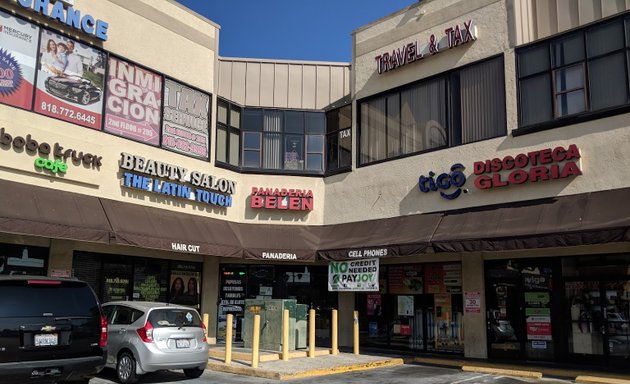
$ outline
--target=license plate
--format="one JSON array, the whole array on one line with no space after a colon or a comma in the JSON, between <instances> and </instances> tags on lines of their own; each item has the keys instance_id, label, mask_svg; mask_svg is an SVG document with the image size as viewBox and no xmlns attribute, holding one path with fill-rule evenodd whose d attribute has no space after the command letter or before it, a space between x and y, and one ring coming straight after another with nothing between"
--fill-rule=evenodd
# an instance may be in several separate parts
<instances>
[{"instance_id":1,"label":"license plate","mask_svg":"<svg viewBox=\"0 0 630 384\"><path fill-rule=\"evenodd\" d=\"M35 334L34 337L34 345L37 346L57 346L58 344L58 334L54 333L56 334Z\"/></svg>"},{"instance_id":2,"label":"license plate","mask_svg":"<svg viewBox=\"0 0 630 384\"><path fill-rule=\"evenodd\" d=\"M187 339L176 339L176 348L189 348L190 346L190 341Z\"/></svg>"}]
</instances>

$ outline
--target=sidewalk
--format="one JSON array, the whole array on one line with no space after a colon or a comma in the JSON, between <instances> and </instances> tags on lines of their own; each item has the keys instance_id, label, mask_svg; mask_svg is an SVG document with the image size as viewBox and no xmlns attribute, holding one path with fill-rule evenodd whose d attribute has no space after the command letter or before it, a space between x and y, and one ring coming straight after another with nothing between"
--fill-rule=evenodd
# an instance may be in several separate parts
<instances>
[{"instance_id":1,"label":"sidewalk","mask_svg":"<svg viewBox=\"0 0 630 384\"><path fill-rule=\"evenodd\" d=\"M229 366L224 363L224 346L211 347L209 355L208 369L216 371L276 380L286 380L365 370L411 363L436 366L449 367L466 371L484 373L503 376L511 376L535 379L554 377L573 380L577 383L594 384L630 384L630 366L627 372L609 372L598 369L587 369L563 366L558 364L548 366L531 364L527 362L519 364L466 359L453 357L394 355L375 353L357 355L341 352L335 356L329 354L329 349L317 349L315 358L308 358L305 351L291 352L289 361L281 361L279 353L269 352L261 352L258 368L251 368L251 350L243 348L234 348L232 362Z\"/></svg>"},{"instance_id":2,"label":"sidewalk","mask_svg":"<svg viewBox=\"0 0 630 384\"><path fill-rule=\"evenodd\" d=\"M209 356L208 369L223 372L279 380L286 380L326 375L384 367L404 364L404 359L400 357L395 357L375 355L357 355L341 352L337 355L331 355L329 349L317 349L315 357L309 359L305 351L296 351L291 353L288 361L281 361L279 353L267 352L261 352L258 368L251 368L251 350L243 348L233 348L233 360L229 366L224 363L224 347L212 347Z\"/></svg>"}]
</instances>

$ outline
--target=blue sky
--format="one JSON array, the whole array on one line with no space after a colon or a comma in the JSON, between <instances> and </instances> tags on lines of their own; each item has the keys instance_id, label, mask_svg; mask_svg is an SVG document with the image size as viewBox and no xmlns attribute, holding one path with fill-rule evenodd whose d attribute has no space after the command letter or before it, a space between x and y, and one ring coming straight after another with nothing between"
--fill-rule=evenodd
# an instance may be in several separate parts
<instances>
[{"instance_id":1,"label":"blue sky","mask_svg":"<svg viewBox=\"0 0 630 384\"><path fill-rule=\"evenodd\" d=\"M219 46L219 55L225 57L233 57L327 61L351 62L351 32L356 29L415 3L417 0L233 0L226 1L207 0L176 0L221 26Z\"/></svg>"}]
</instances>

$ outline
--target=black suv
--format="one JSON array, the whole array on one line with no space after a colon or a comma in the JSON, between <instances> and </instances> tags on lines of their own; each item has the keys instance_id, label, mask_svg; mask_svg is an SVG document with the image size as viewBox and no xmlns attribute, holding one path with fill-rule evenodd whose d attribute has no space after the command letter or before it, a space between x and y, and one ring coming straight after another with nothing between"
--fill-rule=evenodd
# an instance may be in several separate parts
<instances>
[{"instance_id":1,"label":"black suv","mask_svg":"<svg viewBox=\"0 0 630 384\"><path fill-rule=\"evenodd\" d=\"M107 323L97 298L87 283L72 279L35 276L0 276L0 383L53 383L57 382L88 383L89 379L101 371L106 364Z\"/></svg>"}]
</instances>

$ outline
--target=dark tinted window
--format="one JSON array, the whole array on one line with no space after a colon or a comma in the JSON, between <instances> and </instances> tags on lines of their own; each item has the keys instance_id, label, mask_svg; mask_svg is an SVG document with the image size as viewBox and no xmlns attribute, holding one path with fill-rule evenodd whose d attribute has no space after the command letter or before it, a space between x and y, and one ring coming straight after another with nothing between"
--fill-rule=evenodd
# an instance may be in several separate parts
<instances>
[{"instance_id":1,"label":"dark tinted window","mask_svg":"<svg viewBox=\"0 0 630 384\"><path fill-rule=\"evenodd\" d=\"M196 310L192 309L176 308L169 308L167 309L157 309L150 312L148 320L154 328L169 327L177 327L186 326L201 327L201 320Z\"/></svg>"},{"instance_id":2,"label":"dark tinted window","mask_svg":"<svg viewBox=\"0 0 630 384\"><path fill-rule=\"evenodd\" d=\"M57 317L64 316L77 316L88 317L100 315L98 304L95 296L91 289L83 282L50 282L40 283L31 279L31 283L24 281L0 281L0 317L39 317L44 315Z\"/></svg>"},{"instance_id":3,"label":"dark tinted window","mask_svg":"<svg viewBox=\"0 0 630 384\"><path fill-rule=\"evenodd\" d=\"M630 104L629 91L630 46L629 33L630 18L625 15L611 20L607 20L564 35L553 37L530 46L517 49L519 101L519 121L521 127L534 128L550 128L574 123L578 120L587 120L599 117L598 112L615 113L624 113Z\"/></svg>"},{"instance_id":4,"label":"dark tinted window","mask_svg":"<svg viewBox=\"0 0 630 384\"><path fill-rule=\"evenodd\" d=\"M131 324L141 317L144 313L144 312L137 310L124 306L117 306L115 313L111 322L111 324L118 325L127 325Z\"/></svg>"}]
</instances>

